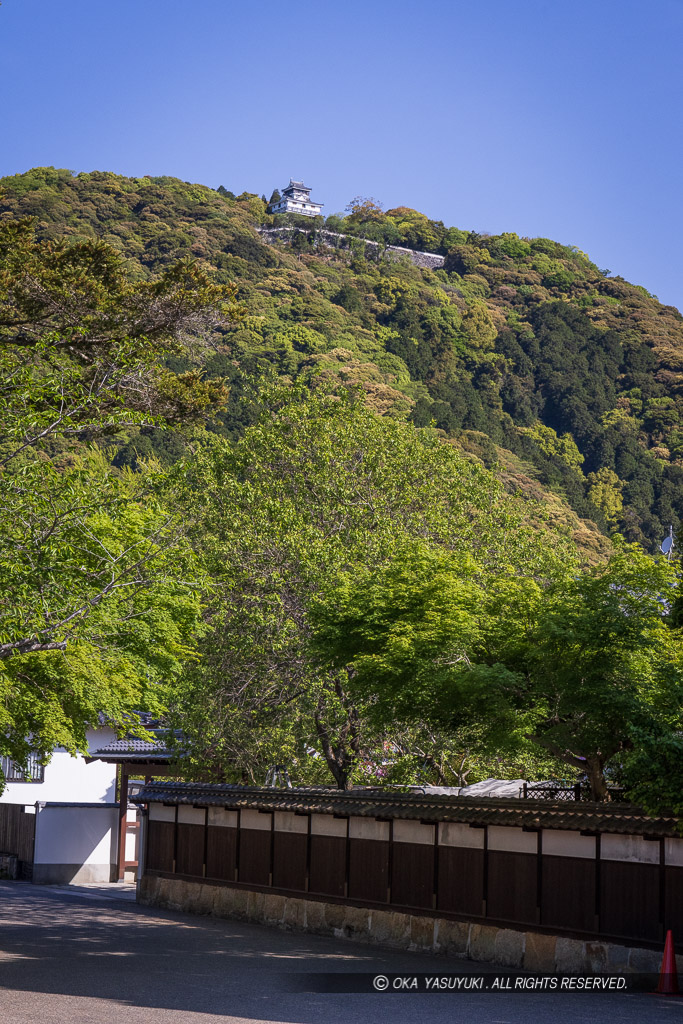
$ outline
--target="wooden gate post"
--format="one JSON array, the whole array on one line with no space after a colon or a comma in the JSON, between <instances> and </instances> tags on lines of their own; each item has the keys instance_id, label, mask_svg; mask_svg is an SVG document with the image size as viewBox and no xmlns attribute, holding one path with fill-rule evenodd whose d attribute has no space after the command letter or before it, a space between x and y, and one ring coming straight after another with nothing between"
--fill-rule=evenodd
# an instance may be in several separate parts
<instances>
[{"instance_id":1,"label":"wooden gate post","mask_svg":"<svg viewBox=\"0 0 683 1024\"><path fill-rule=\"evenodd\" d=\"M126 845L127 825L128 795L128 776L123 766L121 764L119 790L119 818L118 839L117 862L117 881L125 880Z\"/></svg>"}]
</instances>

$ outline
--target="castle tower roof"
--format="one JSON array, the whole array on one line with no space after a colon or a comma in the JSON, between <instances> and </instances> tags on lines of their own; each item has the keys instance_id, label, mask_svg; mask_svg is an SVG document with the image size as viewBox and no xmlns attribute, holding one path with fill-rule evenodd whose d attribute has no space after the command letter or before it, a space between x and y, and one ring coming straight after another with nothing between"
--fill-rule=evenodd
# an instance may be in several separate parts
<instances>
[{"instance_id":1,"label":"castle tower roof","mask_svg":"<svg viewBox=\"0 0 683 1024\"><path fill-rule=\"evenodd\" d=\"M289 184L282 191L282 198L267 208L269 213L295 213L306 216L320 216L323 204L313 202L310 197L311 188L305 185L303 181L290 178Z\"/></svg>"}]
</instances>

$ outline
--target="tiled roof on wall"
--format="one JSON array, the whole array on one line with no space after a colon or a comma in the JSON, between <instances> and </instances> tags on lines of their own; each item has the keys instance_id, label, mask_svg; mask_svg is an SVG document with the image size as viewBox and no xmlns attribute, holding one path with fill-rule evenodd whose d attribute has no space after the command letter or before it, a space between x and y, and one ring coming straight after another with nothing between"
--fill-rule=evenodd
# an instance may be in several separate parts
<instances>
[{"instance_id":1,"label":"tiled roof on wall","mask_svg":"<svg viewBox=\"0 0 683 1024\"><path fill-rule=\"evenodd\" d=\"M157 782L145 786L132 800L137 803L159 802L169 804L221 806L231 809L249 809L384 818L412 819L427 822L457 822L472 825L502 825L536 829L540 828L660 836L681 836L675 816L649 817L641 808L626 804L598 804L583 802L456 797L381 789L362 789L343 791L321 788L279 789L220 784Z\"/></svg>"}]
</instances>

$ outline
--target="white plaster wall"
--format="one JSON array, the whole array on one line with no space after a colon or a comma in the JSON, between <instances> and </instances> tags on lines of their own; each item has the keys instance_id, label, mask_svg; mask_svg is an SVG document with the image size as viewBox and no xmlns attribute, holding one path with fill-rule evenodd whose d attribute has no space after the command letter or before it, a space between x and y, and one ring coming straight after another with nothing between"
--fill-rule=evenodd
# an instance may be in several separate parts
<instances>
[{"instance_id":1,"label":"white plaster wall","mask_svg":"<svg viewBox=\"0 0 683 1024\"><path fill-rule=\"evenodd\" d=\"M178 808L178 822L184 824L192 824L204 826L206 819L206 814L205 809L192 807L193 806L180 805Z\"/></svg>"},{"instance_id":2,"label":"white plaster wall","mask_svg":"<svg viewBox=\"0 0 683 1024\"><path fill-rule=\"evenodd\" d=\"M424 824L414 820L395 819L393 825L393 838L395 842L403 842L427 845L434 845L434 825L430 824Z\"/></svg>"},{"instance_id":3,"label":"white plaster wall","mask_svg":"<svg viewBox=\"0 0 683 1024\"><path fill-rule=\"evenodd\" d=\"M116 766L99 761L87 763L81 755L74 757L62 749L58 748L45 768L45 781L41 783L8 783L0 796L0 803L31 804L37 802L91 802L111 803L115 802L116 776ZM98 750L117 738L113 729L92 729L87 732L88 750Z\"/></svg>"},{"instance_id":4,"label":"white plaster wall","mask_svg":"<svg viewBox=\"0 0 683 1024\"><path fill-rule=\"evenodd\" d=\"M126 832L125 843L125 860L129 862L137 860L138 850L138 831L131 829Z\"/></svg>"},{"instance_id":5,"label":"white plaster wall","mask_svg":"<svg viewBox=\"0 0 683 1024\"><path fill-rule=\"evenodd\" d=\"M385 821L378 821L374 819L357 816L350 816L349 823L349 838L369 839L373 840L388 841L390 834L389 822Z\"/></svg>"},{"instance_id":6,"label":"white plaster wall","mask_svg":"<svg viewBox=\"0 0 683 1024\"><path fill-rule=\"evenodd\" d=\"M241 812L241 827L247 829L271 831L271 817L270 813L262 813L256 810L250 809L243 809Z\"/></svg>"},{"instance_id":7,"label":"white plaster wall","mask_svg":"<svg viewBox=\"0 0 683 1024\"><path fill-rule=\"evenodd\" d=\"M606 860L656 864L659 864L659 841L646 841L643 837L615 834L602 834L601 839L601 859Z\"/></svg>"},{"instance_id":8,"label":"white plaster wall","mask_svg":"<svg viewBox=\"0 0 683 1024\"><path fill-rule=\"evenodd\" d=\"M544 830L542 837L542 850L544 855L551 856L560 856L587 859L594 859L596 855L596 840L594 836L582 836L578 831L556 830Z\"/></svg>"},{"instance_id":9,"label":"white plaster wall","mask_svg":"<svg viewBox=\"0 0 683 1024\"><path fill-rule=\"evenodd\" d=\"M683 839L671 838L665 839L665 863L671 866L683 866Z\"/></svg>"},{"instance_id":10,"label":"white plaster wall","mask_svg":"<svg viewBox=\"0 0 683 1024\"><path fill-rule=\"evenodd\" d=\"M344 818L336 818L332 815L313 813L311 816L311 831L313 835L321 835L341 837L346 837L347 833L347 820Z\"/></svg>"},{"instance_id":11,"label":"white plaster wall","mask_svg":"<svg viewBox=\"0 0 683 1024\"><path fill-rule=\"evenodd\" d=\"M176 816L176 810L175 806L166 806L160 803L151 803L149 807L149 816L150 820L164 821L169 822L175 822ZM217 823L212 821L210 815L209 822L211 824Z\"/></svg>"},{"instance_id":12,"label":"white plaster wall","mask_svg":"<svg viewBox=\"0 0 683 1024\"><path fill-rule=\"evenodd\" d=\"M308 831L308 816L298 815L292 812L282 812L276 811L274 817L274 827L276 831L281 831L300 834L306 834Z\"/></svg>"},{"instance_id":13,"label":"white plaster wall","mask_svg":"<svg viewBox=\"0 0 683 1024\"><path fill-rule=\"evenodd\" d=\"M490 826L488 830L488 850L497 851L531 853L535 854L537 850L537 832L525 832L522 828L502 826Z\"/></svg>"},{"instance_id":14,"label":"white plaster wall","mask_svg":"<svg viewBox=\"0 0 683 1024\"><path fill-rule=\"evenodd\" d=\"M116 861L118 806L102 804L101 806L47 806L40 808L37 815L34 864L34 880L42 882L51 881L77 881L81 880L108 881L111 869Z\"/></svg>"},{"instance_id":15,"label":"white plaster wall","mask_svg":"<svg viewBox=\"0 0 683 1024\"><path fill-rule=\"evenodd\" d=\"M439 823L439 845L476 849L484 849L485 832L483 828L476 828L460 823Z\"/></svg>"},{"instance_id":16,"label":"white plaster wall","mask_svg":"<svg viewBox=\"0 0 683 1024\"><path fill-rule=\"evenodd\" d=\"M237 828L238 820L237 812L221 807L209 807L208 824L213 826L230 827ZM152 808L159 805L150 805L150 819L152 816ZM173 808L163 808L163 810L173 810Z\"/></svg>"},{"instance_id":17,"label":"white plaster wall","mask_svg":"<svg viewBox=\"0 0 683 1024\"><path fill-rule=\"evenodd\" d=\"M275 212L290 212L315 216L321 213L322 207L313 203L305 203L299 200L293 200L289 199L283 201L272 209Z\"/></svg>"}]
</instances>

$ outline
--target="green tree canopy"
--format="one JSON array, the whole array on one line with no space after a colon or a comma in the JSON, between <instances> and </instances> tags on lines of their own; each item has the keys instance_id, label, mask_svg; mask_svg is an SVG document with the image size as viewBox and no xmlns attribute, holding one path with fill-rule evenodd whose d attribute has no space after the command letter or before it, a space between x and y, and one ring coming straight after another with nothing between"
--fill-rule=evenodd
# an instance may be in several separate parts
<instances>
[{"instance_id":1,"label":"green tree canopy","mask_svg":"<svg viewBox=\"0 0 683 1024\"><path fill-rule=\"evenodd\" d=\"M228 777L265 769L261 756L274 757L274 737L292 753L296 733L300 764L307 748L317 747L341 787L350 784L363 751L378 740L367 725L365 701L349 701L350 677L345 665L321 669L309 649L311 601L366 573L367 567L391 564L398 547L411 540L463 559L468 551L484 573L496 565L504 572L545 576L558 561L572 561L571 543L555 534L553 546L537 543L544 519L538 507L506 495L488 472L443 442L433 431L374 416L359 403L356 393L336 393L301 384L293 388L268 388L260 394L264 415L233 448L218 440L201 450L187 477L186 507L196 549L206 573L216 584L208 598L206 635L201 662L188 674L179 701L179 718L192 734L198 765Z\"/></svg>"},{"instance_id":2,"label":"green tree canopy","mask_svg":"<svg viewBox=\"0 0 683 1024\"><path fill-rule=\"evenodd\" d=\"M153 281L133 281L120 254L101 241L54 242L37 240L29 220L0 226L0 499L4 513L0 519L0 669L2 750L22 759L28 742L45 754L56 741L71 749L83 744L85 725L104 712L120 723L140 701L150 682L176 673L197 624L196 572L169 502L170 494L159 473L149 468L135 475L114 470L101 450L92 447L131 424L197 420L226 398L222 386L204 380L201 373L173 374L162 365L165 356L229 320L234 313L233 289L218 287L193 263L178 264ZM84 670L91 661L91 684Z\"/></svg>"},{"instance_id":3,"label":"green tree canopy","mask_svg":"<svg viewBox=\"0 0 683 1024\"><path fill-rule=\"evenodd\" d=\"M315 613L313 643L322 665L338 670L344 664L353 674L353 686L384 721L425 719L441 726L471 724L483 729L483 743L506 751L534 744L588 776L595 800L607 796L605 768L636 746L639 730L674 730L683 724L683 635L666 621L666 609L675 599L678 582L668 562L653 560L633 547L615 553L606 567L576 573L561 573L541 586L536 579L481 573L473 562L415 550L381 570L368 573L364 581L351 580L318 603Z\"/></svg>"},{"instance_id":4,"label":"green tree canopy","mask_svg":"<svg viewBox=\"0 0 683 1024\"><path fill-rule=\"evenodd\" d=\"M148 469L138 473L112 474L104 457L94 453L76 457L72 465L58 470L46 459L35 476L29 467L22 477L22 491L14 505L16 519L0 518L1 642L7 652L0 662L0 751L21 763L31 749L47 756L57 744L69 750L85 749L85 728L105 716L114 726L135 725L135 710L161 711L168 696L169 686L186 659L194 656L195 636L200 626L199 609L200 577L191 552L168 505L167 487ZM16 637L25 637L27 642L17 645Z\"/></svg>"}]
</instances>

